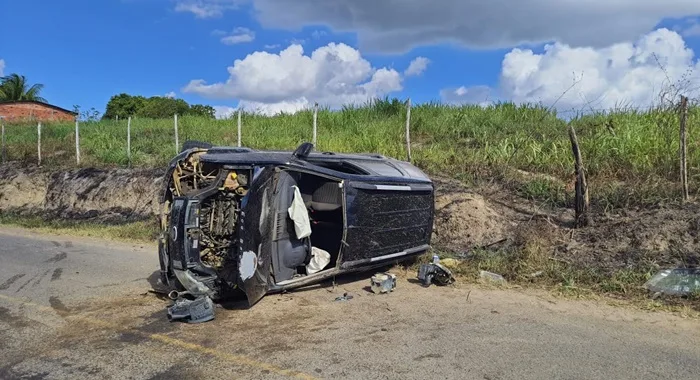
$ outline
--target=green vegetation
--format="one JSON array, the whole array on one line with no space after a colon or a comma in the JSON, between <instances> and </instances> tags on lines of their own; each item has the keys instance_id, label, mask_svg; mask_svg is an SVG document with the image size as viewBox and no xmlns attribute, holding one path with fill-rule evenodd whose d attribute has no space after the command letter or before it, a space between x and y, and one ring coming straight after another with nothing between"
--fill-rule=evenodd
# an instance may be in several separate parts
<instances>
[{"instance_id":1,"label":"green vegetation","mask_svg":"<svg viewBox=\"0 0 700 380\"><path fill-rule=\"evenodd\" d=\"M488 107L426 104L413 107L411 124L412 152L415 163L429 173L446 175L474 184L486 181L497 181L534 200L562 206L569 202L573 181L572 154L564 120L554 112L540 106L503 103ZM676 111L656 109L645 112L626 110L582 116L571 120L577 131L592 190L593 204L604 208L653 204L676 196L678 157L678 115ZM399 101L379 100L362 107L346 107L340 111L320 110L318 117L318 150L352 152L376 152L402 159L406 158L405 139L405 105ZM272 117L250 114L243 115L243 145L260 149L292 149L302 142L311 140L312 112L306 111L295 114ZM81 128L81 159L84 166L127 166L126 119L82 123ZM155 167L164 165L175 153L173 119L132 118L132 160L134 166ZM179 144L189 139L207 141L224 145L236 145L236 121L184 116L179 119ZM46 165L74 166L74 124L50 124L42 128L42 151ZM36 162L36 128L25 125L9 125L7 129L8 158L12 160ZM695 135L699 112L694 107L689 114L689 173L692 193L697 191L700 161Z\"/></svg>"},{"instance_id":2,"label":"green vegetation","mask_svg":"<svg viewBox=\"0 0 700 380\"><path fill-rule=\"evenodd\" d=\"M169 118L176 114L181 115L195 116L212 120L215 116L215 111L213 107L206 105L190 105L182 99L155 96L148 98L141 96L133 96L124 93L111 97L107 105L103 119L121 119L125 120L129 117L135 117L157 119Z\"/></svg>"},{"instance_id":3,"label":"green vegetation","mask_svg":"<svg viewBox=\"0 0 700 380\"><path fill-rule=\"evenodd\" d=\"M98 238L103 239L144 243L153 243L157 237L158 231L158 224L154 221L144 221L119 224L103 224L87 221L77 221L65 219L49 219L37 216L16 215L9 213L0 213L0 225L11 226L32 229L40 232L61 235L66 235Z\"/></svg>"},{"instance_id":4,"label":"green vegetation","mask_svg":"<svg viewBox=\"0 0 700 380\"><path fill-rule=\"evenodd\" d=\"M43 84L35 84L30 86L27 81L25 76L17 74L10 74L10 75L0 78L0 102L23 101L32 101L47 102L44 98L40 96L40 93L43 88Z\"/></svg>"}]
</instances>

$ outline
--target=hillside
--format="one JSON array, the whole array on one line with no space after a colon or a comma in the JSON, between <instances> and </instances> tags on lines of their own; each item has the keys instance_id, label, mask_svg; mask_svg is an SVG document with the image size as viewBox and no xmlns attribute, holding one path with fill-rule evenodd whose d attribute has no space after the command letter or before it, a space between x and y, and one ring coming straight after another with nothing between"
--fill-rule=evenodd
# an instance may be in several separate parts
<instances>
[{"instance_id":1,"label":"hillside","mask_svg":"<svg viewBox=\"0 0 700 380\"><path fill-rule=\"evenodd\" d=\"M553 111L539 106L520 106L507 103L488 107L427 104L412 108L411 127L412 153L414 162L430 174L450 177L471 185L496 182L525 197L559 206L569 204L573 175L571 150L566 129L567 122ZM646 111L623 110L577 117L570 120L577 130L589 178L593 205L603 209L652 205L678 198L678 111L654 109ZM377 152L397 158L405 159L405 105L397 101L377 101L363 107L347 107L340 111L321 110L318 115L318 150L345 152ZM312 140L312 111L268 117L250 114L243 115L242 145L260 149L294 149L300 142ZM127 167L126 120L81 123L81 166L105 167ZM130 130L133 167L153 168L162 167L175 153L173 120L134 119ZM50 124L42 127L43 166L75 167L75 128L73 124ZM237 141L236 120L213 120L182 116L179 120L179 145L189 139L207 141L223 145L235 145ZM35 164L37 153L36 125L7 125L6 129L7 159ZM700 115L697 108L690 108L688 123L690 194L696 193L700 164L696 128Z\"/></svg>"}]
</instances>

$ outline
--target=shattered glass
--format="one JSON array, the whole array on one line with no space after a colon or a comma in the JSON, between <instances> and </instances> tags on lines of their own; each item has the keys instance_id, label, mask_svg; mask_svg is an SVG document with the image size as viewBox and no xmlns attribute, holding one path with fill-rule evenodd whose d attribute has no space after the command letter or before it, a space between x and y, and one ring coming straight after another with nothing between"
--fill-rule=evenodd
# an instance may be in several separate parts
<instances>
[{"instance_id":1,"label":"shattered glass","mask_svg":"<svg viewBox=\"0 0 700 380\"><path fill-rule=\"evenodd\" d=\"M700 268L678 268L674 269L669 269L661 270L645 283L644 287L651 291L668 295L681 296L686 296L695 293L700 293Z\"/></svg>"}]
</instances>

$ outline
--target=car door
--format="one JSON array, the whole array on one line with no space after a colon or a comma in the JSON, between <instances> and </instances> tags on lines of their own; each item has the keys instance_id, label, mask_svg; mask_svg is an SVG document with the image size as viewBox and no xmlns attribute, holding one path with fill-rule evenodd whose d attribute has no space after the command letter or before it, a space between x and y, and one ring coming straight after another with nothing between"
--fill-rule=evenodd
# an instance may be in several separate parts
<instances>
[{"instance_id":1,"label":"car door","mask_svg":"<svg viewBox=\"0 0 700 380\"><path fill-rule=\"evenodd\" d=\"M238 281L240 288L244 291L251 306L261 299L269 289L271 280L270 274L271 264L271 259L273 212L272 208L273 186L274 179L277 174L274 167L265 167L260 170L253 182L247 194L242 200L238 234L239 238L238 267Z\"/></svg>"}]
</instances>

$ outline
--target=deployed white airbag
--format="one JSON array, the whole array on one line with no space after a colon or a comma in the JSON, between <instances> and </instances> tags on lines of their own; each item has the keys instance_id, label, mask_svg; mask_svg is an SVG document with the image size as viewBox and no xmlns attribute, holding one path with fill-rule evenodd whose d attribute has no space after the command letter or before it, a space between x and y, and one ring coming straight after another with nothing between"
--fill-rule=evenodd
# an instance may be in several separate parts
<instances>
[{"instance_id":1,"label":"deployed white airbag","mask_svg":"<svg viewBox=\"0 0 700 380\"><path fill-rule=\"evenodd\" d=\"M312 247L311 259L308 265L306 266L307 272L309 275L317 272L325 268L330 262L331 255L326 251L316 247Z\"/></svg>"},{"instance_id":2,"label":"deployed white airbag","mask_svg":"<svg viewBox=\"0 0 700 380\"><path fill-rule=\"evenodd\" d=\"M298 186L292 186L294 189L294 197L292 203L288 209L289 216L293 220L297 239L302 239L311 235L311 227L307 210Z\"/></svg>"}]
</instances>

